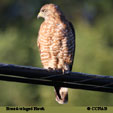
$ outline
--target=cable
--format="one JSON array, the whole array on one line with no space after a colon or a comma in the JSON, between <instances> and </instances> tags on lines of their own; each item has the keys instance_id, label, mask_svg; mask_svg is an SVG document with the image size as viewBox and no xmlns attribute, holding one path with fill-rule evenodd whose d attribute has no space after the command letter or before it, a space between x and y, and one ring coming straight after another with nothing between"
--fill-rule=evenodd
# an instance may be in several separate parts
<instances>
[{"instance_id":1,"label":"cable","mask_svg":"<svg viewBox=\"0 0 113 113\"><path fill-rule=\"evenodd\" d=\"M70 72L70 73L65 75L61 74L61 72L50 71L43 69L35 67L27 66L23 66L8 64L0 64L0 74L3 74L1 75L0 76L0 80L8 81L19 82L26 83L37 84L53 86L56 85L71 88L77 89L81 89L97 91L108 92L113 93L113 77L111 76L96 75L83 73L77 72Z\"/></svg>"}]
</instances>

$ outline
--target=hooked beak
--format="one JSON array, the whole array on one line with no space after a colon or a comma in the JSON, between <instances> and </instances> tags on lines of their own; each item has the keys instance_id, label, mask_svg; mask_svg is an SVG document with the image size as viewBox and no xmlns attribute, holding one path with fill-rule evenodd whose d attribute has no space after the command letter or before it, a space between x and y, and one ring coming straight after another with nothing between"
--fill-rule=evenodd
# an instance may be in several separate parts
<instances>
[{"instance_id":1,"label":"hooked beak","mask_svg":"<svg viewBox=\"0 0 113 113\"><path fill-rule=\"evenodd\" d=\"M38 18L42 17L42 13L40 11L37 16L37 18Z\"/></svg>"}]
</instances>

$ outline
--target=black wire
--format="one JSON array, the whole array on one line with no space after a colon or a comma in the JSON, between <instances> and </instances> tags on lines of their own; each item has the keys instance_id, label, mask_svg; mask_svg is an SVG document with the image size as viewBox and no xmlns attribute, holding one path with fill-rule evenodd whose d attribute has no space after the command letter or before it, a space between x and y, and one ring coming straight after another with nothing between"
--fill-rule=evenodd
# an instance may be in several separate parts
<instances>
[{"instance_id":1,"label":"black wire","mask_svg":"<svg viewBox=\"0 0 113 113\"><path fill-rule=\"evenodd\" d=\"M75 83L63 82L50 81L46 80L43 80L39 79L41 80L31 78L27 78L19 77L18 78L13 76L8 76L0 75L0 80L6 81L17 82L25 83L36 84L44 85L53 86L66 87L75 89L79 89L90 90L97 91L106 92L113 93L113 88L107 87L98 86L86 84Z\"/></svg>"},{"instance_id":2,"label":"black wire","mask_svg":"<svg viewBox=\"0 0 113 113\"><path fill-rule=\"evenodd\" d=\"M72 72L67 75L62 75L61 73L57 72L51 72L47 70L34 67L28 66L23 66L8 64L0 64L0 74L4 74L5 75L0 75L0 80L11 81L27 83L36 84L47 85L51 86L55 86L55 85L67 87L77 89L83 89L97 91L109 92L113 93L113 77L111 76L95 75L83 73L77 72Z\"/></svg>"}]
</instances>

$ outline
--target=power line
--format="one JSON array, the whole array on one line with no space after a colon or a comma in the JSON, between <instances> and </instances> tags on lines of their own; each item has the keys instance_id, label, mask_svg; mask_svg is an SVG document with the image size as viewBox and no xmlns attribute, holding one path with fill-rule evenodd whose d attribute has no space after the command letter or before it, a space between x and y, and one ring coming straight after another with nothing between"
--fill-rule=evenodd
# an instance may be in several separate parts
<instances>
[{"instance_id":1,"label":"power line","mask_svg":"<svg viewBox=\"0 0 113 113\"><path fill-rule=\"evenodd\" d=\"M8 64L0 64L0 80L7 81L18 82L34 84L46 85L51 86L56 86L54 85L61 86L75 89L79 89L90 90L97 91L108 92L113 93L113 78L112 76L98 75L89 74L77 72L70 72L69 74L63 75L62 76L61 72L50 71L43 69L35 67L27 66L23 66Z\"/></svg>"}]
</instances>

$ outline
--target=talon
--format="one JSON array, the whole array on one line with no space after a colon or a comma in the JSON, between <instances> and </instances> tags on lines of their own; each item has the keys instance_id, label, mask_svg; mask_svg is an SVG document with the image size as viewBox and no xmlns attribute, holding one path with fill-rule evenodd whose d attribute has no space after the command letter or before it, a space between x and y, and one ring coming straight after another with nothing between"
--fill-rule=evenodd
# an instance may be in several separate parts
<instances>
[{"instance_id":1,"label":"talon","mask_svg":"<svg viewBox=\"0 0 113 113\"><path fill-rule=\"evenodd\" d=\"M49 67L48 70L49 72L53 72L55 70L53 68Z\"/></svg>"},{"instance_id":2,"label":"talon","mask_svg":"<svg viewBox=\"0 0 113 113\"><path fill-rule=\"evenodd\" d=\"M53 72L57 70L58 69L54 68L49 67L48 70L51 72Z\"/></svg>"},{"instance_id":3,"label":"talon","mask_svg":"<svg viewBox=\"0 0 113 113\"><path fill-rule=\"evenodd\" d=\"M53 68L49 67L48 70L53 70Z\"/></svg>"},{"instance_id":4,"label":"talon","mask_svg":"<svg viewBox=\"0 0 113 113\"><path fill-rule=\"evenodd\" d=\"M67 75L71 73L70 72L69 70L64 70L63 74Z\"/></svg>"}]
</instances>

